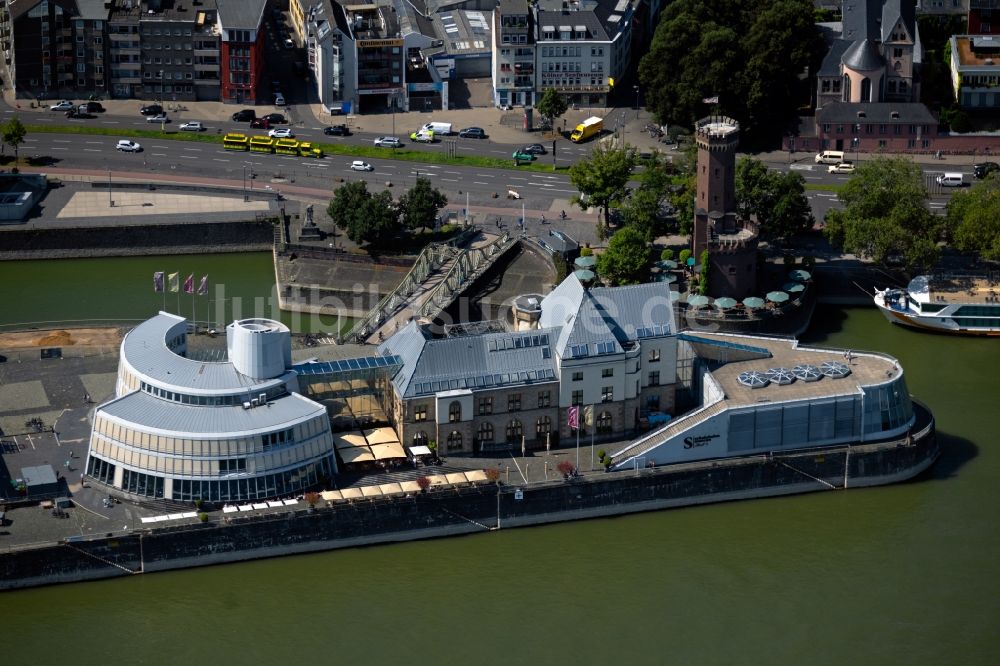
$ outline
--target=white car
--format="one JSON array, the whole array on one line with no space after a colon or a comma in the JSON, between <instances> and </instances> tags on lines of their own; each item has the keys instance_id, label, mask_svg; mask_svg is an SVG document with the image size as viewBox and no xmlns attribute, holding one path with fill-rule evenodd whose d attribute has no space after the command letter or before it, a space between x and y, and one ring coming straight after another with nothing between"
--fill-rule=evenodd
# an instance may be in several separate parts
<instances>
[{"instance_id":1,"label":"white car","mask_svg":"<svg viewBox=\"0 0 1000 666\"><path fill-rule=\"evenodd\" d=\"M130 152L140 152L142 149L140 144L136 142L129 140L119 140L116 145L116 149L119 151Z\"/></svg>"},{"instance_id":2,"label":"white car","mask_svg":"<svg viewBox=\"0 0 1000 666\"><path fill-rule=\"evenodd\" d=\"M296 47L295 43L292 39L288 38L287 38L283 40L283 47L286 49L290 50L295 48Z\"/></svg>"},{"instance_id":3,"label":"white car","mask_svg":"<svg viewBox=\"0 0 1000 666\"><path fill-rule=\"evenodd\" d=\"M275 102L274 101L275 106L285 106L285 99L282 93L278 92L274 94Z\"/></svg>"},{"instance_id":4,"label":"white car","mask_svg":"<svg viewBox=\"0 0 1000 666\"><path fill-rule=\"evenodd\" d=\"M390 147L395 148L400 147L402 144L398 138L394 137L383 136L381 137L377 137L374 141L374 146Z\"/></svg>"},{"instance_id":5,"label":"white car","mask_svg":"<svg viewBox=\"0 0 1000 666\"><path fill-rule=\"evenodd\" d=\"M199 121L189 121L179 125L179 129L183 131L192 131L199 132L205 129L204 125Z\"/></svg>"},{"instance_id":6,"label":"white car","mask_svg":"<svg viewBox=\"0 0 1000 666\"><path fill-rule=\"evenodd\" d=\"M294 138L294 134L291 129L287 128L276 128L269 130L268 135L273 138Z\"/></svg>"},{"instance_id":7,"label":"white car","mask_svg":"<svg viewBox=\"0 0 1000 666\"><path fill-rule=\"evenodd\" d=\"M155 115L146 117L147 123L165 123L170 121L165 113Z\"/></svg>"},{"instance_id":8,"label":"white car","mask_svg":"<svg viewBox=\"0 0 1000 666\"><path fill-rule=\"evenodd\" d=\"M64 111L77 108L76 105L71 101L67 100L63 100L54 105L50 106L50 110L59 111Z\"/></svg>"},{"instance_id":9,"label":"white car","mask_svg":"<svg viewBox=\"0 0 1000 666\"><path fill-rule=\"evenodd\" d=\"M373 171L373 166L366 162L361 160L354 160L350 166L351 170L358 171Z\"/></svg>"},{"instance_id":10,"label":"white car","mask_svg":"<svg viewBox=\"0 0 1000 666\"><path fill-rule=\"evenodd\" d=\"M849 174L854 173L855 169L855 165L849 161L845 161L828 167L828 173Z\"/></svg>"},{"instance_id":11,"label":"white car","mask_svg":"<svg viewBox=\"0 0 1000 666\"><path fill-rule=\"evenodd\" d=\"M434 131L422 129L421 130L410 134L410 139L415 142L433 143L435 141L434 136Z\"/></svg>"}]
</instances>

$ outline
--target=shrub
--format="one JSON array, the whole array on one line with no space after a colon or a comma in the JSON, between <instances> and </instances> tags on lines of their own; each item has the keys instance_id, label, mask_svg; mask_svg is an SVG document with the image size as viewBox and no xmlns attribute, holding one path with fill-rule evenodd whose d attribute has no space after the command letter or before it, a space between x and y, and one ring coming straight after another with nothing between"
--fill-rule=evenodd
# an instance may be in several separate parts
<instances>
[{"instance_id":1,"label":"shrub","mask_svg":"<svg viewBox=\"0 0 1000 666\"><path fill-rule=\"evenodd\" d=\"M484 470L486 477L489 482L494 483L498 482L500 478L500 473L499 469L495 468L489 468Z\"/></svg>"},{"instance_id":2,"label":"shrub","mask_svg":"<svg viewBox=\"0 0 1000 666\"><path fill-rule=\"evenodd\" d=\"M574 466L571 462L567 460L562 460L557 465L557 470L562 474L567 477L572 475L576 471Z\"/></svg>"},{"instance_id":3,"label":"shrub","mask_svg":"<svg viewBox=\"0 0 1000 666\"><path fill-rule=\"evenodd\" d=\"M580 249L580 255L581 257L592 256L593 254L593 249L588 246L586 246Z\"/></svg>"},{"instance_id":4,"label":"shrub","mask_svg":"<svg viewBox=\"0 0 1000 666\"><path fill-rule=\"evenodd\" d=\"M427 476L421 476L416 479L416 482L422 492L426 492L429 487L431 482Z\"/></svg>"},{"instance_id":5,"label":"shrub","mask_svg":"<svg viewBox=\"0 0 1000 666\"><path fill-rule=\"evenodd\" d=\"M678 259L679 263L686 265L688 260L692 255L692 251L689 249L684 249L680 251Z\"/></svg>"},{"instance_id":6,"label":"shrub","mask_svg":"<svg viewBox=\"0 0 1000 666\"><path fill-rule=\"evenodd\" d=\"M199 509L203 506L204 502L201 498L199 498L194 501L195 506Z\"/></svg>"},{"instance_id":7,"label":"shrub","mask_svg":"<svg viewBox=\"0 0 1000 666\"><path fill-rule=\"evenodd\" d=\"M199 520L203 523L207 523L208 519L208 514L204 512L199 512L198 515Z\"/></svg>"},{"instance_id":8,"label":"shrub","mask_svg":"<svg viewBox=\"0 0 1000 666\"><path fill-rule=\"evenodd\" d=\"M319 493L313 492L307 492L304 496L305 502L309 504L310 507L314 507L321 499Z\"/></svg>"},{"instance_id":9,"label":"shrub","mask_svg":"<svg viewBox=\"0 0 1000 666\"><path fill-rule=\"evenodd\" d=\"M600 449L597 453L598 459L603 462L603 461L607 455L606 451L604 449Z\"/></svg>"},{"instance_id":10,"label":"shrub","mask_svg":"<svg viewBox=\"0 0 1000 666\"><path fill-rule=\"evenodd\" d=\"M666 248L661 251L660 258L662 260L673 260L674 256L674 252L671 248Z\"/></svg>"}]
</instances>

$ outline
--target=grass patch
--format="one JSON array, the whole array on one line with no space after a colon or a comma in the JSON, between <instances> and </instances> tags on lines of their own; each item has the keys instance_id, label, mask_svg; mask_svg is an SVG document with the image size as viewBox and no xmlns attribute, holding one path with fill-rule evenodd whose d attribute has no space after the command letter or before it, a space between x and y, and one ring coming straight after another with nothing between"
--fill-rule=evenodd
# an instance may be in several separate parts
<instances>
[{"instance_id":1,"label":"grass patch","mask_svg":"<svg viewBox=\"0 0 1000 666\"><path fill-rule=\"evenodd\" d=\"M512 159L507 159L476 156L450 156L444 153L385 148L374 146L323 143L315 142L328 155L336 155L426 163L498 169L552 173L552 165L541 160L515 167ZM221 148L223 134L184 132L178 130L134 129L120 130L89 126L60 126L27 124L28 133L49 133L110 136L122 138L154 139L216 144ZM556 167L555 173L568 172L569 164Z\"/></svg>"}]
</instances>

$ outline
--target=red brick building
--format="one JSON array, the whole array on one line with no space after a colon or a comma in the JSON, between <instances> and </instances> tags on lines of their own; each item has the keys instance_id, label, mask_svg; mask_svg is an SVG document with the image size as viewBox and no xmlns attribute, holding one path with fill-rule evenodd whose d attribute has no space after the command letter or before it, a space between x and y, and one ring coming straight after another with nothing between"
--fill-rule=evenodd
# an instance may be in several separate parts
<instances>
[{"instance_id":1,"label":"red brick building","mask_svg":"<svg viewBox=\"0 0 1000 666\"><path fill-rule=\"evenodd\" d=\"M219 23L222 37L221 44L221 100L228 103L253 104L266 100L266 91L263 86L265 32L263 26L266 0L217 0Z\"/></svg>"}]
</instances>

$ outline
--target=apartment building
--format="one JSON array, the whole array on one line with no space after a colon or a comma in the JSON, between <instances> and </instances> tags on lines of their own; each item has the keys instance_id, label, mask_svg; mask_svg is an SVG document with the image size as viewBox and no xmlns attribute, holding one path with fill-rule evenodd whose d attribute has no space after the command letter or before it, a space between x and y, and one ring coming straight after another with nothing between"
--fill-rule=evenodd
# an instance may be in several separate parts
<instances>
[{"instance_id":1,"label":"apartment building","mask_svg":"<svg viewBox=\"0 0 1000 666\"><path fill-rule=\"evenodd\" d=\"M139 19L142 66L142 96L147 99L157 99L161 101L219 100L219 77L220 35L216 20L215 0L194 0L197 4L164 0L148 0L143 4ZM125 0L127 11L129 2Z\"/></svg>"},{"instance_id":2,"label":"apartment building","mask_svg":"<svg viewBox=\"0 0 1000 666\"><path fill-rule=\"evenodd\" d=\"M494 11L493 32L493 69L492 73L494 104L501 107L514 106L532 106L535 102L535 43L534 16L526 0L501 0Z\"/></svg>"},{"instance_id":3,"label":"apartment building","mask_svg":"<svg viewBox=\"0 0 1000 666\"><path fill-rule=\"evenodd\" d=\"M1000 35L956 35L950 39L951 53L950 64L952 82L956 99L962 108L977 111L1000 110Z\"/></svg>"},{"instance_id":4,"label":"apartment building","mask_svg":"<svg viewBox=\"0 0 1000 666\"><path fill-rule=\"evenodd\" d=\"M82 65L86 74L86 48L78 63L74 20L79 14L75 0L6 0L5 5L7 33L4 39L4 50L10 76L18 90L30 91L43 97L54 96L65 90L76 90L81 80L85 83L87 78L77 78L78 65Z\"/></svg>"},{"instance_id":5,"label":"apartment building","mask_svg":"<svg viewBox=\"0 0 1000 666\"><path fill-rule=\"evenodd\" d=\"M220 60L221 64L220 81L220 100L227 103L250 104L267 101L268 92L262 87L265 53L265 34L263 28L263 20L266 0L217 0L218 22L221 37Z\"/></svg>"},{"instance_id":6,"label":"apartment building","mask_svg":"<svg viewBox=\"0 0 1000 666\"><path fill-rule=\"evenodd\" d=\"M1000 34L1000 0L968 0L969 4L967 17L969 34L983 35Z\"/></svg>"},{"instance_id":7,"label":"apartment building","mask_svg":"<svg viewBox=\"0 0 1000 666\"><path fill-rule=\"evenodd\" d=\"M107 23L107 40L109 48L108 66L110 70L110 96L117 98L143 98L142 77L142 57L140 23L141 8L139 3L131 0L115 0L109 11Z\"/></svg>"},{"instance_id":8,"label":"apartment building","mask_svg":"<svg viewBox=\"0 0 1000 666\"><path fill-rule=\"evenodd\" d=\"M349 111L355 100L357 88L357 52L355 48L351 26L343 6L335 0L290 0L289 7L292 28L300 38L306 49L308 67L316 83L317 95L321 104L328 108L347 102Z\"/></svg>"}]
</instances>

